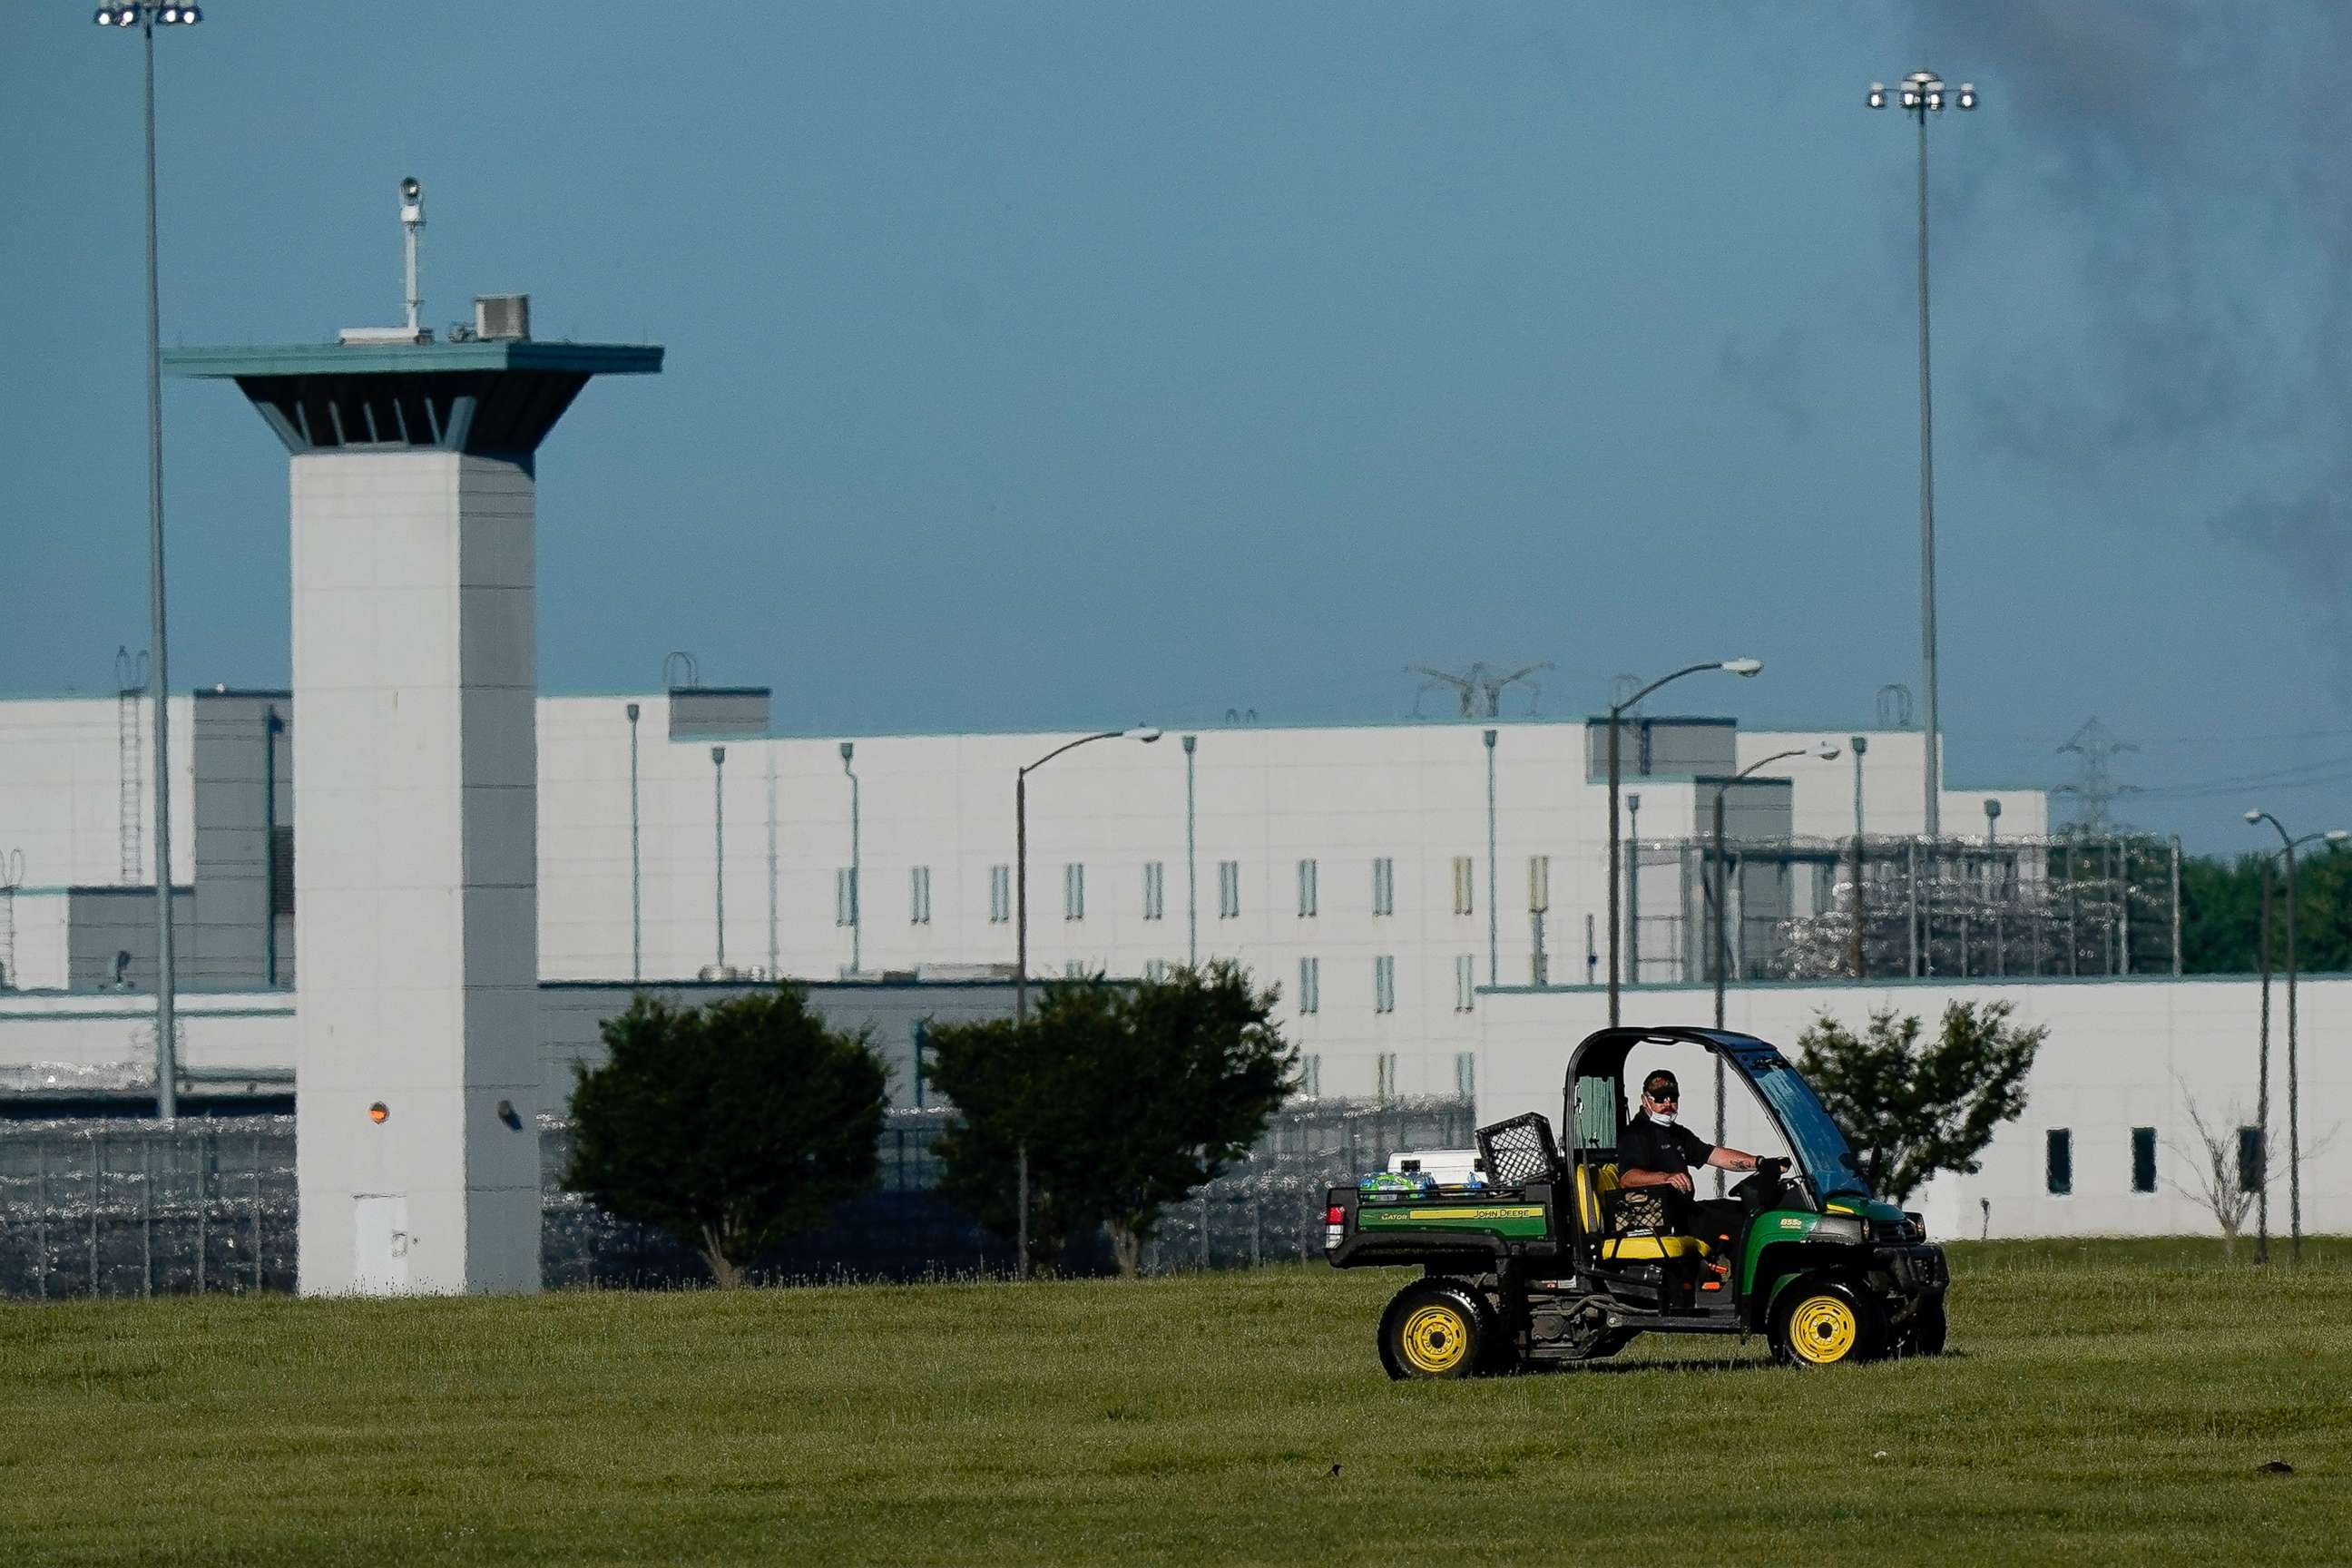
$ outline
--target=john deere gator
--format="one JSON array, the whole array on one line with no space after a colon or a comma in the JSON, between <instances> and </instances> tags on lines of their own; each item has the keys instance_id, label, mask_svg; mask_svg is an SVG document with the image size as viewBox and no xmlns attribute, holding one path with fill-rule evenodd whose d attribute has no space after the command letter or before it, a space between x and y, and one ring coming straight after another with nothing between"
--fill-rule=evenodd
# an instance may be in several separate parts
<instances>
[{"instance_id":1,"label":"john deere gator","mask_svg":"<svg viewBox=\"0 0 2352 1568\"><path fill-rule=\"evenodd\" d=\"M1517 1116L1478 1131L1480 1184L1391 1190L1328 1189L1326 1256L1337 1268L1419 1268L1423 1276L1399 1290L1383 1313L1377 1336L1381 1362L1392 1378L1454 1378L1556 1366L1609 1357L1642 1332L1765 1336L1779 1360L1807 1367L1943 1350L1948 1275L1942 1248L1927 1239L1922 1218L1870 1195L1843 1135L1801 1072L1768 1041L1712 1028L1623 1028L1592 1034L1570 1055L1563 1097L1564 1149L1541 1114ZM1732 1190L1740 1219L1710 1237L1622 1227L1616 1221L1616 1138L1627 1121L1626 1061L1637 1047L1699 1045L1725 1064L1727 1084L1745 1084L1791 1154L1766 1159Z\"/></svg>"}]
</instances>

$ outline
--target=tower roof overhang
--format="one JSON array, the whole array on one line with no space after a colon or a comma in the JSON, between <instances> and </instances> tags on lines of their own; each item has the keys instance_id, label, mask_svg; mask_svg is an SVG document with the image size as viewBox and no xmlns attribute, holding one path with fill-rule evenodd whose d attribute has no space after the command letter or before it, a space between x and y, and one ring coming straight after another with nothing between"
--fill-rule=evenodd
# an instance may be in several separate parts
<instances>
[{"instance_id":1,"label":"tower roof overhang","mask_svg":"<svg viewBox=\"0 0 2352 1568\"><path fill-rule=\"evenodd\" d=\"M293 454L440 450L528 460L591 376L659 373L665 351L657 345L602 344L523 340L449 342L268 345L168 349L163 355L163 370L176 378L233 380Z\"/></svg>"}]
</instances>

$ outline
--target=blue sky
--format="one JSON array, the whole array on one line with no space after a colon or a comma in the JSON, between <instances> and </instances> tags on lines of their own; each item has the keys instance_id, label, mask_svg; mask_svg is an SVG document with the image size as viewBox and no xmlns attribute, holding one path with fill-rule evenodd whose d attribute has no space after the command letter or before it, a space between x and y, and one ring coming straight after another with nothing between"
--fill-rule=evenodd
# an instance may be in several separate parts
<instances>
[{"instance_id":1,"label":"blue sky","mask_svg":"<svg viewBox=\"0 0 2352 1568\"><path fill-rule=\"evenodd\" d=\"M2252 846L2237 815L2260 803L2298 826L2352 823L2352 563L2337 510L2351 476L2345 170L2330 106L2352 49L2323 5L323 5L222 0L160 41L165 342L309 342L399 314L398 176L427 182L426 319L459 321L475 292L529 290L540 335L664 342L667 374L592 386L541 454L541 675L550 691L651 688L670 648L692 649L706 680L773 684L779 728L809 731L1161 721L1399 719L1413 709L1412 665L1548 660L1542 710L1587 710L1617 675L1735 653L1768 660L1762 679L1685 692L1755 724L1846 728L1871 721L1879 687L1918 680L1913 142L1906 121L1863 109L1863 87L1924 63L1980 85L1986 107L1932 126L1943 711L1955 784L2063 783L2063 742L2093 714L2125 742L2123 818L2210 850ZM0 691L108 690L116 645L146 640L137 47L68 0L14 0L0 15L0 289L16 309L0 393ZM284 454L237 397L215 384L166 388L175 686L282 682L288 659Z\"/></svg>"}]
</instances>

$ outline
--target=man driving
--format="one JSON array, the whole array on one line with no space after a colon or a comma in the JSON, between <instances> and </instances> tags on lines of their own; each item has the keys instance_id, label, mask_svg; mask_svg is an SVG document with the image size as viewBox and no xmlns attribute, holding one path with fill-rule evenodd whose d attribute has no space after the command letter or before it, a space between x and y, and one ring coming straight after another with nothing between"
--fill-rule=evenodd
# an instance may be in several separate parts
<instances>
[{"instance_id":1,"label":"man driving","mask_svg":"<svg viewBox=\"0 0 2352 1568\"><path fill-rule=\"evenodd\" d=\"M1760 1157L1727 1147L1712 1147L1678 1121L1679 1089L1673 1072L1656 1068L1643 1079L1639 1113L1625 1127L1618 1141L1618 1184L1625 1194L1616 1215L1620 1228L1650 1229L1709 1237L1737 1234L1739 1206L1727 1199L1695 1203L1691 1170L1703 1166L1735 1172L1754 1172Z\"/></svg>"}]
</instances>

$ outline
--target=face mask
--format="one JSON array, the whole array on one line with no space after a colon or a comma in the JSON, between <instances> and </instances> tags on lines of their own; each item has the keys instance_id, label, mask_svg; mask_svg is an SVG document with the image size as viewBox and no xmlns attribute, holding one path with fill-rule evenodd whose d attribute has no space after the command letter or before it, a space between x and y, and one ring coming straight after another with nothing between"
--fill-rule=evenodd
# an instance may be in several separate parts
<instances>
[{"instance_id":1,"label":"face mask","mask_svg":"<svg viewBox=\"0 0 2352 1568\"><path fill-rule=\"evenodd\" d=\"M1677 1121L1677 1113L1674 1111L1662 1111L1652 1110L1646 1112L1654 1124L1664 1127L1674 1127Z\"/></svg>"}]
</instances>

